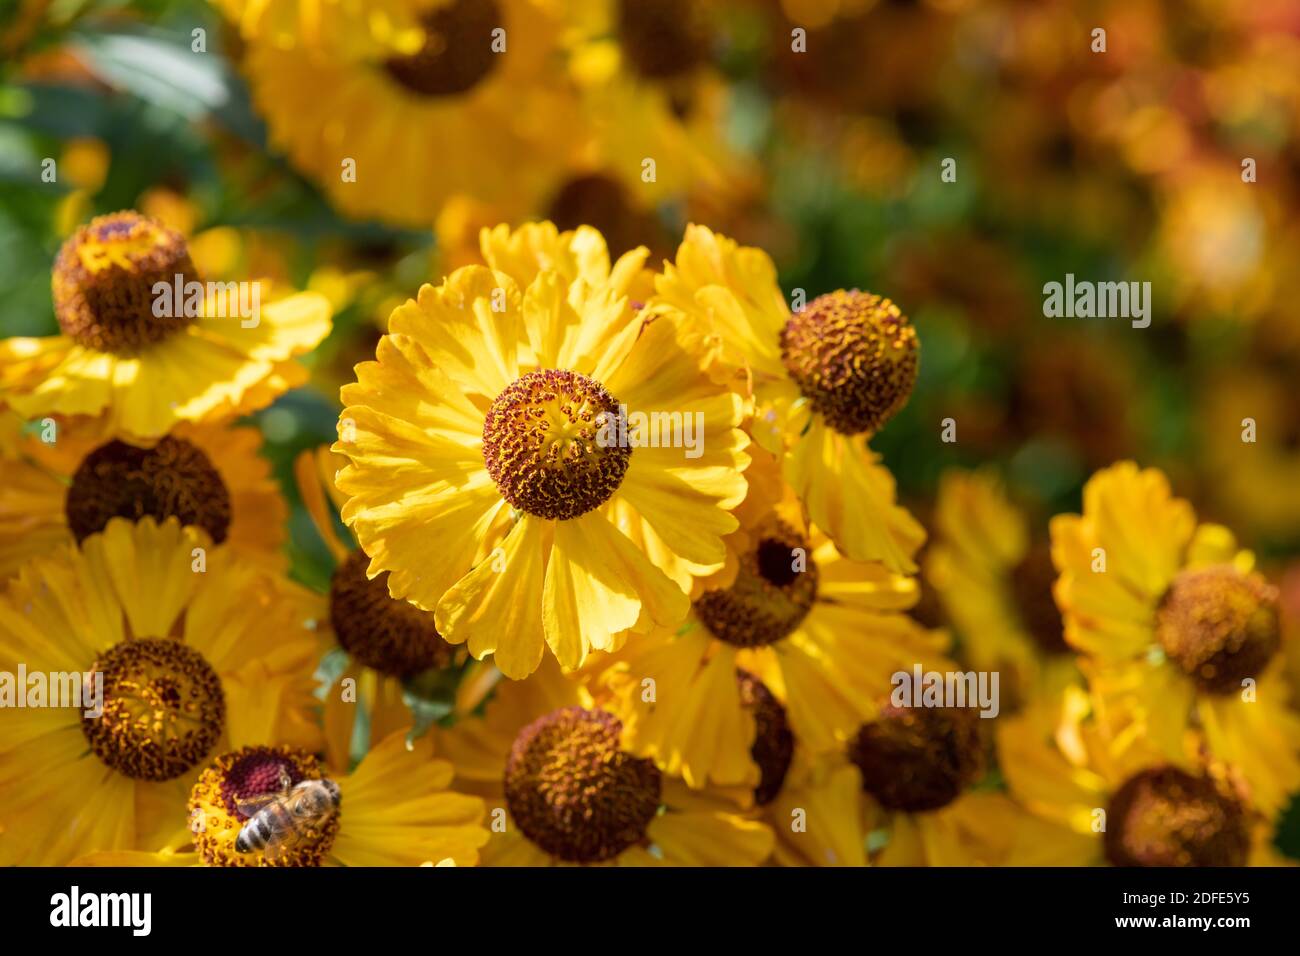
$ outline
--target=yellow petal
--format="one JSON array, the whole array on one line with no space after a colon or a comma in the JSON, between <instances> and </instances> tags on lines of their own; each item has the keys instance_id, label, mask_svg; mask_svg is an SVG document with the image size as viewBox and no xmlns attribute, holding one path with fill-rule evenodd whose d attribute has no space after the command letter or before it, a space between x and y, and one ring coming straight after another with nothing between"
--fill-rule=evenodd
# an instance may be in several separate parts
<instances>
[{"instance_id":1,"label":"yellow petal","mask_svg":"<svg viewBox=\"0 0 1300 956\"><path fill-rule=\"evenodd\" d=\"M622 575L613 536L622 536L599 512L593 512L576 519L556 523L554 541L547 566L543 597L543 619L547 642L560 663L569 669L581 666L590 648L608 648L614 634L634 626L639 616L642 603L634 586Z\"/></svg>"},{"instance_id":2,"label":"yellow petal","mask_svg":"<svg viewBox=\"0 0 1300 956\"><path fill-rule=\"evenodd\" d=\"M436 623L440 634L450 643L468 643L471 654L479 659L492 652L500 672L513 679L523 679L536 670L545 648L543 624L544 538L547 522L525 515L515 524L496 553L455 584L437 604Z\"/></svg>"},{"instance_id":3,"label":"yellow petal","mask_svg":"<svg viewBox=\"0 0 1300 956\"><path fill-rule=\"evenodd\" d=\"M427 352L431 361L451 379L491 400L518 377L517 353L522 334L520 326L521 297L517 285L509 276L480 266L467 266L455 271L438 288L427 284L419 290L417 301L407 303L393 312L389 324L390 332L411 337Z\"/></svg>"},{"instance_id":4,"label":"yellow petal","mask_svg":"<svg viewBox=\"0 0 1300 956\"><path fill-rule=\"evenodd\" d=\"M797 439L785 460L785 476L806 506L813 523L826 532L845 555L856 560L878 560L894 571L916 572L914 555L926 538L924 531L906 509L897 504L894 479L862 440L837 434L816 415L806 433Z\"/></svg>"}]
</instances>

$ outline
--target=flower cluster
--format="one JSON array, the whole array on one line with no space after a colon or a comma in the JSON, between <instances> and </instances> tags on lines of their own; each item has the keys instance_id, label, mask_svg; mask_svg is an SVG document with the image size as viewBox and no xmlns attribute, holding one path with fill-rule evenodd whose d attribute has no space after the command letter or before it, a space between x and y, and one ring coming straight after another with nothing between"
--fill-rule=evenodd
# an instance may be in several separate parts
<instances>
[{"instance_id":1,"label":"flower cluster","mask_svg":"<svg viewBox=\"0 0 1300 956\"><path fill-rule=\"evenodd\" d=\"M594 228L560 232L551 222L483 230L480 256L395 310L373 357L342 390L337 442L300 456L298 489L336 563L326 596L289 581L277 548L285 507L256 457L258 437L199 401L168 408L176 420L159 436L130 432L136 391L103 390L129 360L146 390L177 347L250 355L286 327L308 346L329 329L328 303L308 292L273 302L260 328L201 332L218 317L157 321L129 293L159 253L185 257L185 239L130 211L94 220L64 245L52 280L82 307L55 340L6 339L8 355L71 355L108 381L82 383L105 404L71 416L34 403L72 399L36 367L5 380L6 415L41 406L51 435L13 426L3 556L13 575L0 608L0 645L6 670L93 675L100 697L80 713L66 702L3 716L5 857L12 862L187 860L216 865L402 862L755 864L764 863L1239 863L1267 857L1272 823L1300 782L1300 719L1288 702L1277 595L1225 528L1198 522L1161 473L1125 463L1099 472L1085 490L1083 515L1057 515L1043 541L989 473L952 474L941 490L923 570L962 641L958 664L948 630L916 619L921 525L896 501L894 480L869 443L907 401L920 363L917 332L895 302L864 290L833 290L791 310L765 253L694 225L662 270L648 269L644 247L613 260ZM314 780L334 783L335 808L290 837L258 847L255 804L294 795ZM211 377L184 383L197 397L228 391L224 365L211 364ZM330 654L344 662L314 693L313 672ZM111 263L70 276L59 270L72 260ZM132 336L83 341L86 325ZM92 789L105 793L94 815L79 804ZM972 698L952 699L954 676Z\"/></svg>"},{"instance_id":2,"label":"flower cluster","mask_svg":"<svg viewBox=\"0 0 1300 956\"><path fill-rule=\"evenodd\" d=\"M165 26L116 44L121 23L29 4L0 20L0 113L68 108L64 141L33 119L13 135L48 167L0 210L0 336L0 865L389 866L1283 866L1300 857L1300 587L1284 571L1299 551L1293 293L1296 33L1206 1L1188 24L1159 2L1101 4L1114 17L1095 29L1067 4L633 0L163 0Z\"/></svg>"}]
</instances>

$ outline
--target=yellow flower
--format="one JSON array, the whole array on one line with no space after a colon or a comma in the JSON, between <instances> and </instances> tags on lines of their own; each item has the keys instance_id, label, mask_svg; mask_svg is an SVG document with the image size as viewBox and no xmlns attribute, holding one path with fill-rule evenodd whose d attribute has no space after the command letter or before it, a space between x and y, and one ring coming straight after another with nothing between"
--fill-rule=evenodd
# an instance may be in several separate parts
<instances>
[{"instance_id":1,"label":"yellow flower","mask_svg":"<svg viewBox=\"0 0 1300 956\"><path fill-rule=\"evenodd\" d=\"M102 141L92 137L77 137L65 142L59 166L65 177L74 188L59 202L55 215L56 231L59 236L66 236L72 233L85 218L92 205L93 196L99 191L105 180L111 159L109 147Z\"/></svg>"},{"instance_id":2,"label":"yellow flower","mask_svg":"<svg viewBox=\"0 0 1300 956\"><path fill-rule=\"evenodd\" d=\"M690 786L741 786L756 789L759 804L778 789L790 758L789 732L814 753L837 748L876 712L878 700L888 695L892 674L921 665L944 665L945 634L925 630L905 613L917 600L916 580L891 572L879 562L850 562L818 530L805 531L799 521L797 504L790 497L780 508L750 517L736 536L744 541L733 580L725 586L704 589L695 595L691 615L681 628L660 630L621 649L600 680L616 693L611 706L624 722L624 745L633 752L653 758L665 772L683 777Z\"/></svg>"},{"instance_id":3,"label":"yellow flower","mask_svg":"<svg viewBox=\"0 0 1300 956\"><path fill-rule=\"evenodd\" d=\"M785 866L830 866L859 867L869 865L868 837L871 827L863 794L861 775L854 767L841 759L827 758L814 762L801 758L799 769L789 774L786 784L767 808L766 815L777 837L773 856L776 863Z\"/></svg>"},{"instance_id":4,"label":"yellow flower","mask_svg":"<svg viewBox=\"0 0 1300 956\"><path fill-rule=\"evenodd\" d=\"M766 813L779 837L774 858L785 866L975 866L1007 864L1018 843L1024 812L1005 794L978 787L987 763L979 712L966 708L883 708L875 719L864 724L845 749L817 758L800 758L798 768Z\"/></svg>"},{"instance_id":5,"label":"yellow flower","mask_svg":"<svg viewBox=\"0 0 1300 956\"><path fill-rule=\"evenodd\" d=\"M609 250L604 238L598 230L585 226L561 232L552 222L526 223L514 230L505 224L480 230L479 247L483 262L493 269L508 275L520 289L526 289L543 270L554 270L569 287L580 280L593 289L606 290L613 295L641 301L653 292L653 277L645 267L646 253L642 248L621 255L611 266Z\"/></svg>"},{"instance_id":6,"label":"yellow flower","mask_svg":"<svg viewBox=\"0 0 1300 956\"><path fill-rule=\"evenodd\" d=\"M464 193L447 198L434 222L434 259L431 269L431 276L444 277L462 266L482 264L480 249L480 235L505 219L507 211Z\"/></svg>"},{"instance_id":7,"label":"yellow flower","mask_svg":"<svg viewBox=\"0 0 1300 956\"><path fill-rule=\"evenodd\" d=\"M368 557L353 544L341 541L335 530L335 516L345 501L335 486L335 473L347 460L325 447L301 453L295 462L295 477L305 508L335 561L328 597L314 598L312 616L347 655L347 663L325 691L323 719L330 763L346 767L361 717L367 746L411 725L412 713L403 696L405 681L430 671L457 673L466 669L463 652L459 653L438 634L433 614L390 596L386 571L370 579L366 573Z\"/></svg>"},{"instance_id":8,"label":"yellow flower","mask_svg":"<svg viewBox=\"0 0 1300 956\"><path fill-rule=\"evenodd\" d=\"M204 528L216 544L229 543L231 548L271 570L284 570L283 541L287 510L267 461L259 456L261 436L256 428L183 423L147 448L115 440L104 441L98 428L72 425L52 430L50 443L37 433L24 434L15 415L0 416L0 427L11 439L0 443L0 462L4 463L6 480L0 488L0 581L12 576L29 557L49 552L102 530L113 516L136 520L147 515L161 522L169 517Z\"/></svg>"},{"instance_id":9,"label":"yellow flower","mask_svg":"<svg viewBox=\"0 0 1300 956\"><path fill-rule=\"evenodd\" d=\"M1073 658L1063 637L1061 617L1052 596L1055 573L1045 532L1038 541L1024 512L1009 500L1002 482L989 472L950 471L941 478L934 514L934 535L924 559L925 577L935 589L946 613L962 638L962 658L978 669L1002 673L1002 691L1017 702L1031 694L1046 669L1074 669Z\"/></svg>"},{"instance_id":10,"label":"yellow flower","mask_svg":"<svg viewBox=\"0 0 1300 956\"><path fill-rule=\"evenodd\" d=\"M724 795L697 792L662 774L651 762L621 749L619 719L595 703L576 681L566 679L554 661L547 661L529 681L501 684L487 704L483 716L464 719L453 730L440 734L442 747L456 768L458 784L486 798L493 831L481 859L490 866L599 865L642 866L753 866L765 861L772 849L772 832L762 823L745 818Z\"/></svg>"},{"instance_id":11,"label":"yellow flower","mask_svg":"<svg viewBox=\"0 0 1300 956\"><path fill-rule=\"evenodd\" d=\"M1125 461L1095 474L1085 487L1083 515L1058 515L1051 523L1053 559L1061 574L1054 592L1064 615L1066 640L1085 655L1081 663L1093 693L1103 705L1135 706L1138 724L1170 761L1185 760L1185 734L1198 727L1211 753L1239 771L1251 789L1251 801L1271 814L1300 786L1300 718L1290 706L1281 645L1277 591L1253 570L1253 554L1238 550L1231 532L1218 525L1198 523L1189 502L1173 497L1164 474Z\"/></svg>"},{"instance_id":12,"label":"yellow flower","mask_svg":"<svg viewBox=\"0 0 1300 956\"><path fill-rule=\"evenodd\" d=\"M243 37L249 40L262 40L282 49L301 47L316 49L335 49L354 55L364 52L376 38L388 38L397 43L403 37L412 44L419 29L419 7L408 0L366 0L364 5L368 30L357 31L356 15L360 5L348 0L212 0L224 15L235 23Z\"/></svg>"},{"instance_id":13,"label":"yellow flower","mask_svg":"<svg viewBox=\"0 0 1300 956\"><path fill-rule=\"evenodd\" d=\"M31 560L0 599L0 672L42 674L52 687L56 675L102 675L102 698L97 700L99 677L92 677L79 706L35 706L0 711L0 859L8 863L59 864L93 850L155 849L182 827L185 795L203 761L223 748L278 741L314 749L321 738L313 721L312 672L320 647L286 596L289 586L254 568L229 549L215 546L202 530L147 518L135 524L119 518L75 548Z\"/></svg>"},{"instance_id":14,"label":"yellow flower","mask_svg":"<svg viewBox=\"0 0 1300 956\"><path fill-rule=\"evenodd\" d=\"M1011 795L1032 815L1022 820L1009 865L1042 866L1124 865L1171 866L1277 865L1283 860L1270 846L1271 829L1266 819L1254 809L1221 763L1202 764L1193 741L1175 763L1146 733L1140 710L1133 700L1099 706L1076 680L1045 694L1016 715L1000 718L997 726L1000 765Z\"/></svg>"},{"instance_id":15,"label":"yellow flower","mask_svg":"<svg viewBox=\"0 0 1300 956\"><path fill-rule=\"evenodd\" d=\"M740 370L752 380L754 439L783 459L784 472L815 524L824 530L846 555L856 560L879 560L895 571L916 571L912 556L924 539L924 530L896 501L894 480L865 442L907 402L916 374L919 348L914 329L891 301L865 292L841 291L821 296L792 314L780 292L771 259L760 250L742 246L701 226L689 226L675 260L656 281L657 294L650 304L651 311L688 317L694 325L720 337L724 351L719 368Z\"/></svg>"},{"instance_id":16,"label":"yellow flower","mask_svg":"<svg viewBox=\"0 0 1300 956\"><path fill-rule=\"evenodd\" d=\"M1256 364L1217 375L1204 391L1198 415L1203 424L1207 486L1214 491L1216 507L1232 517L1235 526L1263 535L1285 538L1300 533L1300 496L1292 491L1300 485L1300 452L1295 441L1300 432L1300 417L1289 376L1274 374Z\"/></svg>"},{"instance_id":17,"label":"yellow flower","mask_svg":"<svg viewBox=\"0 0 1300 956\"><path fill-rule=\"evenodd\" d=\"M1153 240L1160 258L1169 264L1172 285L1171 298L1178 315L1227 315L1247 323L1275 309L1272 292L1279 284L1280 275L1289 271L1286 258L1275 259L1270 253L1272 245L1286 248L1286 205L1252 190L1223 190L1220 186L1214 162L1189 158L1176 175L1159 181L1157 200L1162 213Z\"/></svg>"},{"instance_id":18,"label":"yellow flower","mask_svg":"<svg viewBox=\"0 0 1300 956\"><path fill-rule=\"evenodd\" d=\"M368 5L333 5L321 19L337 27L317 43L296 43L286 48L273 36L250 36L244 63L254 98L269 127L272 142L325 188L332 201L344 212L428 229L448 197L462 192L509 209L519 217L538 207L556 183L576 142L577 103L553 65L563 24L552 5L535 0L399 0L385 3L377 18Z\"/></svg>"},{"instance_id":19,"label":"yellow flower","mask_svg":"<svg viewBox=\"0 0 1300 956\"><path fill-rule=\"evenodd\" d=\"M454 769L445 761L433 759L430 738L409 743L401 730L378 743L349 775L336 766L333 772L304 750L286 746L249 746L220 756L201 773L187 803L192 837L156 852L99 852L75 860L75 865L110 866L317 866L322 865L367 866L474 865L488 835L482 826L483 800L449 790ZM260 795L278 791L282 772L294 785L306 780L329 780L337 786L338 801L333 813L322 813L296 825L292 834L267 847L240 852L235 843Z\"/></svg>"},{"instance_id":20,"label":"yellow flower","mask_svg":"<svg viewBox=\"0 0 1300 956\"><path fill-rule=\"evenodd\" d=\"M288 287L295 248L282 235L226 225L204 226L204 210L192 194L160 185L148 189L136 199L136 209L144 216L187 237L188 253L200 276L208 280L223 281L235 280L245 275L256 275L260 280L263 301L279 295L274 290L283 285ZM334 314L340 313L347 303L326 295ZM322 291L308 284L304 291Z\"/></svg>"},{"instance_id":21,"label":"yellow flower","mask_svg":"<svg viewBox=\"0 0 1300 956\"><path fill-rule=\"evenodd\" d=\"M622 277L636 272L645 250L619 261L600 285L542 268L524 288L505 271L466 266L395 311L373 362L357 366L358 383L345 387L338 450L353 462L338 474L338 488L350 496L342 515L371 559L370 575L388 571L390 593L436 613L437 630L451 643L466 643L476 659L492 652L502 673L520 679L536 669L547 646L566 667L580 666L591 648L611 650L624 632L681 622L688 599L654 557L662 547L707 575L725 563L723 537L737 526L730 512L745 496L746 437L740 429L741 399L703 373L705 342L669 319L644 321L619 291ZM691 449L650 428L673 418L696 429ZM624 528L656 546L638 548ZM626 409L627 433L618 422Z\"/></svg>"},{"instance_id":22,"label":"yellow flower","mask_svg":"<svg viewBox=\"0 0 1300 956\"><path fill-rule=\"evenodd\" d=\"M697 194L712 202L726 202L753 188L757 178L752 162L732 149L724 137L729 103L726 83L711 61L711 47L718 28L707 5L684 0L600 0L574 6L569 71L581 94L584 119L591 132L590 143L578 161L578 176L562 191L604 194L610 222L595 220L594 225L612 228L615 220L632 223L638 212L668 199ZM654 162L653 176L647 175L647 158ZM551 206L552 215L559 217L561 202ZM577 200L577 194L567 197L570 204Z\"/></svg>"},{"instance_id":23,"label":"yellow flower","mask_svg":"<svg viewBox=\"0 0 1300 956\"><path fill-rule=\"evenodd\" d=\"M179 422L228 418L264 406L287 389L306 380L306 371L292 358L313 348L330 330L329 309L323 297L305 292L249 309L254 295L207 294L194 316L179 302L157 314L156 282L172 288L179 274L183 287L198 280L182 236L130 211L94 218L63 245L52 271L55 313L63 333L55 337L0 339L0 400L28 419L54 414L104 416L109 430L140 439L160 438Z\"/></svg>"}]
</instances>

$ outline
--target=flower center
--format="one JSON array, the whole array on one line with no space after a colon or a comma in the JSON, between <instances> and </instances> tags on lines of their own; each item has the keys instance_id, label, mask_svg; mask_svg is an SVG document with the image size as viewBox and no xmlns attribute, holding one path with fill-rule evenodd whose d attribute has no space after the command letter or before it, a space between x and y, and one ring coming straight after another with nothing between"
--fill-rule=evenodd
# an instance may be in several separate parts
<instances>
[{"instance_id":1,"label":"flower center","mask_svg":"<svg viewBox=\"0 0 1300 956\"><path fill-rule=\"evenodd\" d=\"M1066 653L1069 649L1064 639L1062 619L1053 596L1053 589L1056 573L1047 543L1039 541L1033 545L1019 564L1011 570L1010 579L1011 590L1025 630L1043 652L1049 654Z\"/></svg>"},{"instance_id":2,"label":"flower center","mask_svg":"<svg viewBox=\"0 0 1300 956\"><path fill-rule=\"evenodd\" d=\"M231 499L222 477L202 450L185 440L167 436L151 448L141 448L115 439L89 453L76 469L64 505L69 528L78 542L103 530L111 518L122 517L137 521L148 516L160 522L174 516L184 525L200 526L218 544L226 539L231 518Z\"/></svg>"},{"instance_id":3,"label":"flower center","mask_svg":"<svg viewBox=\"0 0 1300 956\"><path fill-rule=\"evenodd\" d=\"M453 649L437 631L433 615L405 601L392 598L388 590L388 571L371 579L367 577L368 555L356 549L339 565L332 578L330 590L330 612L331 624L341 646L359 663L387 675L404 678L429 669L445 667L452 661Z\"/></svg>"},{"instance_id":4,"label":"flower center","mask_svg":"<svg viewBox=\"0 0 1300 956\"><path fill-rule=\"evenodd\" d=\"M521 730L514 743L505 768L505 795L510 814L522 831L534 844L558 859L574 863L596 863L612 859L631 846L646 843L646 830L660 807L661 775L651 760L635 757L619 749L622 724L609 713L569 705L543 716Z\"/></svg>"},{"instance_id":5,"label":"flower center","mask_svg":"<svg viewBox=\"0 0 1300 956\"><path fill-rule=\"evenodd\" d=\"M754 647L772 644L793 632L808 614L816 598L818 570L801 535L776 518L770 518L761 526L757 546L742 556L735 580L729 588L707 591L694 601L695 614L716 638L738 647Z\"/></svg>"},{"instance_id":6,"label":"flower center","mask_svg":"<svg viewBox=\"0 0 1300 956\"><path fill-rule=\"evenodd\" d=\"M605 503L621 484L632 453L631 446L616 440L614 424L619 404L597 380L566 370L537 370L521 376L498 395L487 412L483 433L485 465L504 499L517 509L540 518L566 520L581 516Z\"/></svg>"},{"instance_id":7,"label":"flower center","mask_svg":"<svg viewBox=\"0 0 1300 956\"><path fill-rule=\"evenodd\" d=\"M885 706L878 719L863 726L848 747L849 758L860 770L864 789L887 809L909 812L931 811L948 805L979 778L985 764L976 711L968 708L899 708Z\"/></svg>"},{"instance_id":8,"label":"flower center","mask_svg":"<svg viewBox=\"0 0 1300 956\"><path fill-rule=\"evenodd\" d=\"M224 728L226 712L224 693L216 671L196 650L173 638L140 638L121 641L96 660L91 673L103 673L103 713L98 717L82 716L82 729L93 752L110 768L134 779L157 781L174 779L197 765L215 745Z\"/></svg>"},{"instance_id":9,"label":"flower center","mask_svg":"<svg viewBox=\"0 0 1300 956\"><path fill-rule=\"evenodd\" d=\"M1168 766L1141 771L1123 784L1112 796L1107 810L1104 843L1106 859L1116 866L1240 866L1246 863L1250 843L1248 822L1241 804L1222 793L1211 779L1194 776L1180 769Z\"/></svg>"},{"instance_id":10,"label":"flower center","mask_svg":"<svg viewBox=\"0 0 1300 956\"><path fill-rule=\"evenodd\" d=\"M922 585L919 589L918 601L909 612L910 616L925 628L931 630L942 628L948 626L947 616L941 600L936 589L930 586ZM918 557L918 563L922 560Z\"/></svg>"},{"instance_id":11,"label":"flower center","mask_svg":"<svg viewBox=\"0 0 1300 956\"><path fill-rule=\"evenodd\" d=\"M644 77L655 80L676 77L689 72L706 61L708 54L708 27L702 15L704 5L692 0L620 0L618 7L618 34L624 52L631 66Z\"/></svg>"},{"instance_id":12,"label":"flower center","mask_svg":"<svg viewBox=\"0 0 1300 956\"><path fill-rule=\"evenodd\" d=\"M789 726L785 709L772 693L754 674L738 668L736 674L742 704L755 717L756 733L750 755L761 771L760 781L754 792L755 802L762 807L775 799L783 785L793 758L794 738Z\"/></svg>"},{"instance_id":13,"label":"flower center","mask_svg":"<svg viewBox=\"0 0 1300 956\"><path fill-rule=\"evenodd\" d=\"M659 244L659 231L653 215L636 208L622 185L610 177L598 173L568 178L551 200L547 216L560 231L574 230L584 225L595 227L605 239L611 258L641 245L656 248Z\"/></svg>"},{"instance_id":14,"label":"flower center","mask_svg":"<svg viewBox=\"0 0 1300 956\"><path fill-rule=\"evenodd\" d=\"M52 269L52 290L55 314L63 332L79 345L100 352L129 355L162 340L187 326L191 320L180 301L155 313L155 284L162 281L171 290L179 274L182 284L199 280L182 236L132 211L97 217L77 230L62 246Z\"/></svg>"},{"instance_id":15,"label":"flower center","mask_svg":"<svg viewBox=\"0 0 1300 956\"><path fill-rule=\"evenodd\" d=\"M425 97L450 96L467 92L484 80L496 67L498 55L492 50L493 30L504 27L496 0L451 0L451 2L429 11L420 19L425 35L422 47L412 54L390 58L382 64L390 76L409 92Z\"/></svg>"},{"instance_id":16,"label":"flower center","mask_svg":"<svg viewBox=\"0 0 1300 956\"><path fill-rule=\"evenodd\" d=\"M874 433L905 405L916 381L919 359L919 342L914 328L893 302L867 292L842 290L818 297L788 319L779 337L786 370L816 411L824 415L829 426L844 434Z\"/></svg>"},{"instance_id":17,"label":"flower center","mask_svg":"<svg viewBox=\"0 0 1300 956\"><path fill-rule=\"evenodd\" d=\"M1227 565L1181 571L1162 600L1156 619L1156 635L1170 658L1204 691L1224 695L1241 689L1243 678L1257 677L1277 651L1280 640L1277 591L1256 574L1246 575Z\"/></svg>"},{"instance_id":18,"label":"flower center","mask_svg":"<svg viewBox=\"0 0 1300 956\"><path fill-rule=\"evenodd\" d=\"M339 833L340 819L337 785L325 780L333 798L329 801L303 800L301 793L289 798L281 787L286 777L291 788L304 780L324 780L319 763L314 756L298 748L257 746L221 755L201 773L190 795L189 808L196 849L205 865L228 867L265 866L301 867L322 865ZM236 845L241 830L258 812L268 795L276 795L256 826L258 847L242 853Z\"/></svg>"}]
</instances>

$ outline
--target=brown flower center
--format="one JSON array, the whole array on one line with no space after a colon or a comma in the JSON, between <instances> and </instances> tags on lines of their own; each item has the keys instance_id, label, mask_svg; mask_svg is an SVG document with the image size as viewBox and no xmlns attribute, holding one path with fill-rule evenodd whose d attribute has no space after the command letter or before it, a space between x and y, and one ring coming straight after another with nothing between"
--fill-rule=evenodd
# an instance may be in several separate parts
<instances>
[{"instance_id":1,"label":"brown flower center","mask_svg":"<svg viewBox=\"0 0 1300 956\"><path fill-rule=\"evenodd\" d=\"M64 505L69 528L78 542L104 529L110 519L120 516L135 521L149 516L160 522L172 516L184 524L203 528L217 544L226 540L231 519L231 499L221 476L203 451L184 439L167 436L149 449L114 440L91 451L75 470Z\"/></svg>"},{"instance_id":2,"label":"brown flower center","mask_svg":"<svg viewBox=\"0 0 1300 956\"><path fill-rule=\"evenodd\" d=\"M755 739L749 754L761 771L760 781L754 792L755 802L762 807L775 799L783 785L793 758L794 738L789 726L785 709L772 693L754 674L738 668L736 674L742 705L753 714L756 725Z\"/></svg>"},{"instance_id":3,"label":"brown flower center","mask_svg":"<svg viewBox=\"0 0 1300 956\"><path fill-rule=\"evenodd\" d=\"M646 843L646 831L660 807L661 775L651 760L635 757L619 749L621 723L609 713L570 706L546 714L521 730L514 743L505 768L505 795L510 815L526 837L551 856L571 863L595 863L610 860L632 846Z\"/></svg>"},{"instance_id":4,"label":"brown flower center","mask_svg":"<svg viewBox=\"0 0 1300 956\"><path fill-rule=\"evenodd\" d=\"M224 730L226 710L224 693L217 673L199 652L174 638L140 638L121 641L101 656L90 671L103 674L103 712L97 717L82 715L82 729L93 752L111 769L138 780L165 781L182 775L205 758Z\"/></svg>"},{"instance_id":5,"label":"brown flower center","mask_svg":"<svg viewBox=\"0 0 1300 956\"><path fill-rule=\"evenodd\" d=\"M636 71L648 79L660 80L688 73L705 62L708 56L709 27L703 16L705 5L691 0L618 0L618 35L627 60Z\"/></svg>"},{"instance_id":6,"label":"brown flower center","mask_svg":"<svg viewBox=\"0 0 1300 956\"><path fill-rule=\"evenodd\" d=\"M191 322L181 302L171 302L169 307L154 309L162 300L153 291L159 281L174 290L177 274L183 284L199 280L182 236L130 210L97 217L77 230L61 247L52 271L52 290L55 314L63 332L78 344L91 350L129 356L178 332Z\"/></svg>"},{"instance_id":7,"label":"brown flower center","mask_svg":"<svg viewBox=\"0 0 1300 956\"><path fill-rule=\"evenodd\" d=\"M791 315L779 336L785 368L815 410L825 416L828 426L844 434L875 433L906 404L916 381L919 359L919 344L915 329L892 301L867 292L842 290L817 297L802 310Z\"/></svg>"},{"instance_id":8,"label":"brown flower center","mask_svg":"<svg viewBox=\"0 0 1300 956\"><path fill-rule=\"evenodd\" d=\"M885 706L875 721L863 725L848 747L849 758L860 770L864 789L886 809L910 812L920 812L938 809L951 803L970 785L977 781L984 768L984 756L976 711L969 708L899 708Z\"/></svg>"},{"instance_id":9,"label":"brown flower center","mask_svg":"<svg viewBox=\"0 0 1300 956\"><path fill-rule=\"evenodd\" d=\"M1050 548L1046 542L1036 542L1028 551L1022 561L1011 570L1010 579L1011 590L1025 630L1045 654L1066 653L1069 649L1064 639L1062 618L1053 596L1053 587L1056 577L1056 570L1051 559Z\"/></svg>"},{"instance_id":10,"label":"brown flower center","mask_svg":"<svg viewBox=\"0 0 1300 956\"><path fill-rule=\"evenodd\" d=\"M286 746L254 746L221 755L201 773L188 801L196 849L205 865L225 867L297 867L320 866L328 856L340 829L340 799L337 785L323 777L318 759L305 751ZM285 777L291 788L305 780L323 781L326 789L320 794L286 794L282 788ZM237 847L239 835L252 818L260 816L249 850Z\"/></svg>"},{"instance_id":11,"label":"brown flower center","mask_svg":"<svg viewBox=\"0 0 1300 956\"><path fill-rule=\"evenodd\" d=\"M443 668L451 662L454 650L437 631L432 613L421 610L408 602L391 597L388 590L388 572L382 572L373 579L367 577L368 555L356 549L335 569L330 588L330 610L331 624L341 646L359 663L387 675L404 678L432 668Z\"/></svg>"},{"instance_id":12,"label":"brown flower center","mask_svg":"<svg viewBox=\"0 0 1300 956\"><path fill-rule=\"evenodd\" d=\"M777 518L771 518L760 527L757 546L742 556L735 580L730 587L707 591L694 601L695 615L715 637L737 647L755 647L771 644L791 634L809 613L817 594L818 570L804 538Z\"/></svg>"},{"instance_id":13,"label":"brown flower center","mask_svg":"<svg viewBox=\"0 0 1300 956\"><path fill-rule=\"evenodd\" d=\"M1255 574L1243 574L1231 566L1223 565L1183 571L1175 578L1156 615L1156 634L1168 655L1205 692L1223 694L1239 691L1245 678L1257 678L1278 650L1280 639L1277 590Z\"/></svg>"},{"instance_id":14,"label":"brown flower center","mask_svg":"<svg viewBox=\"0 0 1300 956\"><path fill-rule=\"evenodd\" d=\"M615 257L640 245L656 248L662 245L661 232L654 215L634 206L625 188L616 180L600 174L590 174L568 179L551 200L547 216L561 231L574 230L583 225L595 227L605 239L610 255Z\"/></svg>"},{"instance_id":15,"label":"brown flower center","mask_svg":"<svg viewBox=\"0 0 1300 956\"><path fill-rule=\"evenodd\" d=\"M546 519L568 520L585 514L607 501L621 484L632 454L630 444L619 441L615 425L619 404L598 381L572 371L548 369L528 372L497 395L486 415L483 434L485 466L505 500L518 510Z\"/></svg>"},{"instance_id":16,"label":"brown flower center","mask_svg":"<svg viewBox=\"0 0 1300 956\"><path fill-rule=\"evenodd\" d=\"M1169 766L1142 771L1125 782L1112 796L1107 810L1104 843L1106 858L1116 866L1244 866L1249 852L1249 829L1246 814L1238 802L1220 791L1213 781Z\"/></svg>"},{"instance_id":17,"label":"brown flower center","mask_svg":"<svg viewBox=\"0 0 1300 956\"><path fill-rule=\"evenodd\" d=\"M451 0L451 2L430 10L420 19L425 33L422 48L411 54L389 58L383 65L388 74L407 91L422 97L441 97L465 93L481 83L496 67L500 54L493 51L493 31L504 27L499 6L495 0Z\"/></svg>"}]
</instances>

